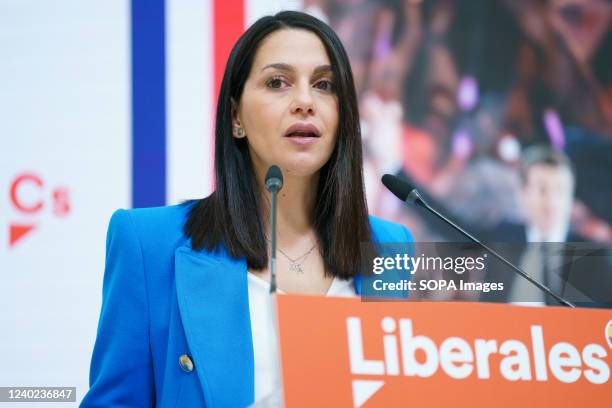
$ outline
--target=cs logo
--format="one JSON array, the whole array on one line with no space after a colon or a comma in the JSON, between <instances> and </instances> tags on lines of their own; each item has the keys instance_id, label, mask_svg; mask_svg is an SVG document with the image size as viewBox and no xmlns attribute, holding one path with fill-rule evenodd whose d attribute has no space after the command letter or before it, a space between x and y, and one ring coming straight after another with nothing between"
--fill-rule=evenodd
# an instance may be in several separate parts
<instances>
[{"instance_id":1,"label":"cs logo","mask_svg":"<svg viewBox=\"0 0 612 408\"><path fill-rule=\"evenodd\" d=\"M37 225L41 214L46 210L50 210L53 215L57 217L65 217L70 213L71 209L68 189L64 187L56 187L49 190L40 176L34 173L25 172L16 176L10 184L9 195L10 202L14 209L28 221L10 222L9 227L9 247L13 247L16 243L33 230Z\"/></svg>"}]
</instances>

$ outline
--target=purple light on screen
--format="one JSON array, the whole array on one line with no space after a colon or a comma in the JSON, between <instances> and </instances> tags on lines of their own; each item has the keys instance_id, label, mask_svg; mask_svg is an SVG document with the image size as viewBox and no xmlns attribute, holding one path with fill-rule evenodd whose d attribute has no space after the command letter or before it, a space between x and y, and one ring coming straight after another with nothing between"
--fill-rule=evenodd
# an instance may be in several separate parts
<instances>
[{"instance_id":1,"label":"purple light on screen","mask_svg":"<svg viewBox=\"0 0 612 408\"><path fill-rule=\"evenodd\" d=\"M563 149L565 145L565 136L562 123L560 118L557 112L553 109L549 108L544 112L543 119L544 124L550 141L553 146L558 149Z\"/></svg>"},{"instance_id":2,"label":"purple light on screen","mask_svg":"<svg viewBox=\"0 0 612 408\"><path fill-rule=\"evenodd\" d=\"M374 50L375 60L379 60L384 58L391 54L392 50L392 46L390 40L384 36L380 36L377 40L375 44Z\"/></svg>"},{"instance_id":3,"label":"purple light on screen","mask_svg":"<svg viewBox=\"0 0 612 408\"><path fill-rule=\"evenodd\" d=\"M459 106L462 110L466 111L470 110L475 107L478 102L478 83L473 77L469 76L464 76L461 80L458 87L457 96L457 102Z\"/></svg>"},{"instance_id":4,"label":"purple light on screen","mask_svg":"<svg viewBox=\"0 0 612 408\"><path fill-rule=\"evenodd\" d=\"M469 134L465 129L459 129L453 134L452 145L452 152L454 156L461 159L465 159L469 157L471 153L473 147L473 143Z\"/></svg>"}]
</instances>

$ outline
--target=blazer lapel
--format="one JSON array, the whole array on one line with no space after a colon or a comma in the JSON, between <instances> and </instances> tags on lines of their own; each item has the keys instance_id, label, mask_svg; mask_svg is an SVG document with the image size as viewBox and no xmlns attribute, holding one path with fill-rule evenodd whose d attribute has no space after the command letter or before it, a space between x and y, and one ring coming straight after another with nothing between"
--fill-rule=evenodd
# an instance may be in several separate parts
<instances>
[{"instance_id":1,"label":"blazer lapel","mask_svg":"<svg viewBox=\"0 0 612 408\"><path fill-rule=\"evenodd\" d=\"M187 340L200 381L207 407L229 407L246 406L252 404L254 399L254 361L251 328L249 311L246 261L232 259L223 251L215 253L194 251L187 244L178 248L175 253L175 267L178 302Z\"/></svg>"}]
</instances>

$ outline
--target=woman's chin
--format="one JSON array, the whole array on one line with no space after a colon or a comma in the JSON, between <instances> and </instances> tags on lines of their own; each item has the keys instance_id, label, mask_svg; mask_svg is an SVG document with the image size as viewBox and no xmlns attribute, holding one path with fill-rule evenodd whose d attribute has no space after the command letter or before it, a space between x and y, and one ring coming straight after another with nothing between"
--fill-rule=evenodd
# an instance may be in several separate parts
<instances>
[{"instance_id":1,"label":"woman's chin","mask_svg":"<svg viewBox=\"0 0 612 408\"><path fill-rule=\"evenodd\" d=\"M294 160L281 164L282 170L286 176L297 177L310 177L318 174L318 173L324 165L326 163L319 160Z\"/></svg>"}]
</instances>

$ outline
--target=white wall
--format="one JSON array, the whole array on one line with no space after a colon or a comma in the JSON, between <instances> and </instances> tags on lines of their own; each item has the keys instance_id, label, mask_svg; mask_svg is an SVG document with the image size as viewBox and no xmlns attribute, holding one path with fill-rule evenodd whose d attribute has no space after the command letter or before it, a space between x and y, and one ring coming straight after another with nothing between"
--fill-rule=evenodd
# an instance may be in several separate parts
<instances>
[{"instance_id":1,"label":"white wall","mask_svg":"<svg viewBox=\"0 0 612 408\"><path fill-rule=\"evenodd\" d=\"M3 231L0 236L0 385L5 386L76 386L79 400L87 389L89 363L101 301L101 277L103 270L106 227L113 209L130 206L129 2L123 1L61 1L5 0L0 3L0 110L2 119L0 123L0 227ZM25 182L17 191L19 199L27 205L43 199L44 207L34 214L25 214L14 208L9 199L9 188L15 177L24 172L33 172L44 181L43 188ZM59 186L67 188L70 210L66 215L56 216L53 210L53 190ZM35 228L12 246L8 242L9 226L14 223L33 224Z\"/></svg>"}]
</instances>

